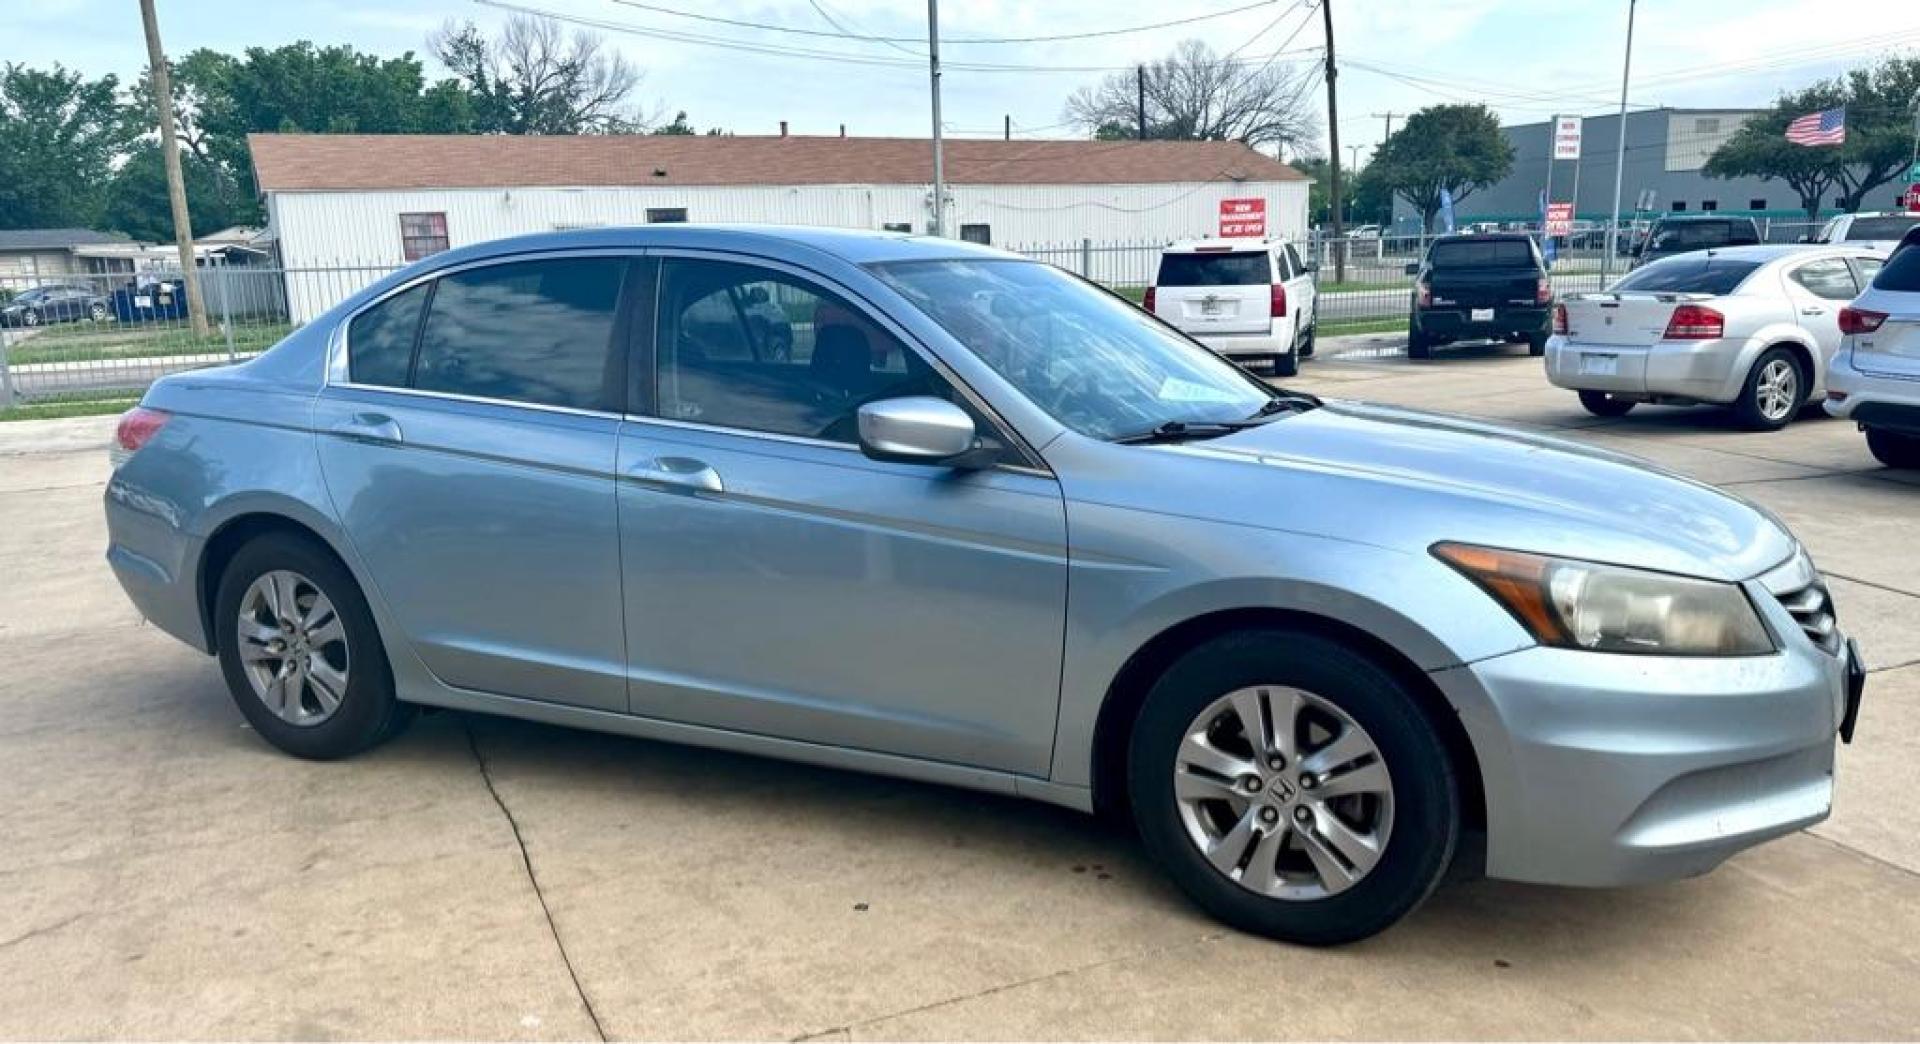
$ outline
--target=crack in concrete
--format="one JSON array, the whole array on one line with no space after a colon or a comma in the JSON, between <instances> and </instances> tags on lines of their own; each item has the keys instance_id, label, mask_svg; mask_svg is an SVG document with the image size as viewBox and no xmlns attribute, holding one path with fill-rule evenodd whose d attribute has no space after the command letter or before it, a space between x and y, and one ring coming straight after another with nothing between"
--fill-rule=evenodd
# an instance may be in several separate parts
<instances>
[{"instance_id":1,"label":"crack in concrete","mask_svg":"<svg viewBox=\"0 0 1920 1044\"><path fill-rule=\"evenodd\" d=\"M1830 570L1821 569L1823 576L1842 580L1876 589L1887 593L1891 593L1911 598L1920 598L1920 593L1869 580L1837 573Z\"/></svg>"},{"instance_id":2,"label":"crack in concrete","mask_svg":"<svg viewBox=\"0 0 1920 1044\"><path fill-rule=\"evenodd\" d=\"M554 944L575 990L577 998L593 1026L598 1039L603 1042L608 1041L608 1036L561 938L558 928L532 862L517 819L497 789L487 762L481 751L469 720L462 726L487 791L509 825L531 887L538 901Z\"/></svg>"},{"instance_id":3,"label":"crack in concrete","mask_svg":"<svg viewBox=\"0 0 1920 1044\"><path fill-rule=\"evenodd\" d=\"M821 1040L838 1035L850 1036L854 1029L999 994L1026 986L1049 981L1126 962L1159 956L1200 946L1229 935L1227 930L1203 933L1197 938L1168 946L1148 948L981 989L967 994L946 998L816 1031L789 1038L792 1043Z\"/></svg>"},{"instance_id":4,"label":"crack in concrete","mask_svg":"<svg viewBox=\"0 0 1920 1044\"><path fill-rule=\"evenodd\" d=\"M1920 871L1856 847L1826 835L1816 832L1816 828L1809 828L1803 832L1808 836L1842 851L1905 876L1920 879Z\"/></svg>"},{"instance_id":5,"label":"crack in concrete","mask_svg":"<svg viewBox=\"0 0 1920 1044\"><path fill-rule=\"evenodd\" d=\"M89 916L87 913L78 913L39 927L34 928L14 937L0 942L0 950L7 949L33 938L56 932Z\"/></svg>"}]
</instances>

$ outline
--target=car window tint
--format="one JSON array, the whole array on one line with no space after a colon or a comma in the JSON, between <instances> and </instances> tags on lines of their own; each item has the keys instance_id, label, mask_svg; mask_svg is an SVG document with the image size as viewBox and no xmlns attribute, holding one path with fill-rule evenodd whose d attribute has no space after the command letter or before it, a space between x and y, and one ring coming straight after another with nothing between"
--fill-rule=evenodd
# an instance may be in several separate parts
<instances>
[{"instance_id":1,"label":"car window tint","mask_svg":"<svg viewBox=\"0 0 1920 1044\"><path fill-rule=\"evenodd\" d=\"M1267 285L1272 279L1269 264L1269 255L1264 252L1232 252L1228 253L1165 253L1161 259L1157 285L1165 287L1208 286L1242 286Z\"/></svg>"},{"instance_id":2,"label":"car window tint","mask_svg":"<svg viewBox=\"0 0 1920 1044\"><path fill-rule=\"evenodd\" d=\"M1897 216L1858 217L1850 224L1845 237L1848 241L1863 241L1898 240L1910 229L1920 224L1920 217Z\"/></svg>"},{"instance_id":3,"label":"car window tint","mask_svg":"<svg viewBox=\"0 0 1920 1044\"><path fill-rule=\"evenodd\" d=\"M1655 252L1679 251L1754 242L1755 238L1750 235L1736 235L1732 223L1721 221L1690 221L1675 223L1662 223L1657 225L1650 238L1648 249Z\"/></svg>"},{"instance_id":4,"label":"car window tint","mask_svg":"<svg viewBox=\"0 0 1920 1044\"><path fill-rule=\"evenodd\" d=\"M348 362L349 380L356 384L398 387L406 385L418 325L429 284L421 283L362 312L350 322L348 336Z\"/></svg>"},{"instance_id":5,"label":"car window tint","mask_svg":"<svg viewBox=\"0 0 1920 1044\"><path fill-rule=\"evenodd\" d=\"M1794 282L1819 297L1832 300L1850 300L1858 293L1851 270L1843 259L1833 258L1806 263L1792 271L1789 276Z\"/></svg>"},{"instance_id":6,"label":"car window tint","mask_svg":"<svg viewBox=\"0 0 1920 1044\"><path fill-rule=\"evenodd\" d=\"M780 272L748 264L671 258L664 263L660 292L656 387L660 417L723 427L857 443L856 411L863 403L900 396L932 395L955 400L951 387L924 361L865 314L821 287Z\"/></svg>"},{"instance_id":7,"label":"car window tint","mask_svg":"<svg viewBox=\"0 0 1920 1044\"><path fill-rule=\"evenodd\" d=\"M1285 244L1284 253L1288 261L1292 274L1296 276L1304 274L1304 264L1292 244Z\"/></svg>"},{"instance_id":8,"label":"car window tint","mask_svg":"<svg viewBox=\"0 0 1920 1044\"><path fill-rule=\"evenodd\" d=\"M1630 273L1609 288L1609 292L1644 292L1699 293L1719 295L1731 293L1760 267L1758 263L1718 258L1697 258L1684 256L1647 265Z\"/></svg>"},{"instance_id":9,"label":"car window tint","mask_svg":"<svg viewBox=\"0 0 1920 1044\"><path fill-rule=\"evenodd\" d=\"M1856 271L1856 278L1859 285L1863 287L1871 285L1884 264L1883 260L1876 258L1855 257L1852 261Z\"/></svg>"},{"instance_id":10,"label":"car window tint","mask_svg":"<svg viewBox=\"0 0 1920 1044\"><path fill-rule=\"evenodd\" d=\"M1485 241L1440 241L1435 243L1430 254L1430 264L1435 268L1490 267L1522 267L1534 264L1531 244L1525 240L1513 239Z\"/></svg>"},{"instance_id":11,"label":"car window tint","mask_svg":"<svg viewBox=\"0 0 1920 1044\"><path fill-rule=\"evenodd\" d=\"M1920 245L1904 244L1890 256L1872 283L1874 289L1900 292L1920 292Z\"/></svg>"},{"instance_id":12,"label":"car window tint","mask_svg":"<svg viewBox=\"0 0 1920 1044\"><path fill-rule=\"evenodd\" d=\"M612 337L626 261L616 258L572 258L522 262L469 269L439 279L423 330L413 386L424 390L579 409L618 410L624 352L616 351Z\"/></svg>"}]
</instances>

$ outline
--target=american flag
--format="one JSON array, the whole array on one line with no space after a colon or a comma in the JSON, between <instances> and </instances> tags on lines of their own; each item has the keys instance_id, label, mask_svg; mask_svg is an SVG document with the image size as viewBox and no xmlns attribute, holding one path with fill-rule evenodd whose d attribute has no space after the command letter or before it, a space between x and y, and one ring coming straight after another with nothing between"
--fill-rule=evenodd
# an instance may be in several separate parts
<instances>
[{"instance_id":1,"label":"american flag","mask_svg":"<svg viewBox=\"0 0 1920 1044\"><path fill-rule=\"evenodd\" d=\"M1784 135L1789 142L1805 146L1839 145L1845 141L1845 108L1841 107L1797 117L1788 126Z\"/></svg>"}]
</instances>

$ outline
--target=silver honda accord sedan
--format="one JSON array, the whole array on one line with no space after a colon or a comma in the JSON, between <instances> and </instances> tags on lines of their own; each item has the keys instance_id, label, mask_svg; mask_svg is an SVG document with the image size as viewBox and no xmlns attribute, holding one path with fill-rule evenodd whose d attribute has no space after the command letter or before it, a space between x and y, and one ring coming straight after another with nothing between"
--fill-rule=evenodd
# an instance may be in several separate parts
<instances>
[{"instance_id":1,"label":"silver honda accord sedan","mask_svg":"<svg viewBox=\"0 0 1920 1044\"><path fill-rule=\"evenodd\" d=\"M486 712L998 791L1131 818L1150 853L1198 904L1233 926L1304 944L1336 944L1378 932L1416 908L1458 858L1498 879L1610 886L1702 873L1741 849L1819 821L1830 812L1836 734L1850 738L1864 675L1810 558L1778 521L1748 503L1631 458L1469 420L1315 397L1264 385L1128 303L1060 269L958 241L852 231L677 226L543 234L445 252L371 285L249 363L161 379L122 421L106 502L110 563L135 606L159 628L216 657L239 710L265 740L301 758L341 758L391 738L421 705Z\"/></svg>"}]
</instances>

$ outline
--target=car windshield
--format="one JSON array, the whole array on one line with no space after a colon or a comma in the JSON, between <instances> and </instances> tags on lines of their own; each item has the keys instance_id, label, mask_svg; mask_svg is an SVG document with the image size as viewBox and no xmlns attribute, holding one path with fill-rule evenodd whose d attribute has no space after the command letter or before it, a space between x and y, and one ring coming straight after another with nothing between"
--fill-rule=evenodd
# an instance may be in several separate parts
<instances>
[{"instance_id":1,"label":"car windshield","mask_svg":"<svg viewBox=\"0 0 1920 1044\"><path fill-rule=\"evenodd\" d=\"M1168 287L1266 285L1272 280L1268 257L1264 252L1235 252L1225 253L1210 252L1206 253L1170 253L1162 256L1156 285Z\"/></svg>"},{"instance_id":2,"label":"car windshield","mask_svg":"<svg viewBox=\"0 0 1920 1044\"><path fill-rule=\"evenodd\" d=\"M1856 218L1849 226L1845 236L1846 241L1867 241L1900 240L1908 230L1920 223L1920 216L1880 216Z\"/></svg>"},{"instance_id":3,"label":"car windshield","mask_svg":"<svg viewBox=\"0 0 1920 1044\"><path fill-rule=\"evenodd\" d=\"M43 288L36 288L22 292L15 300L25 302L30 302L42 299L50 295L50 291Z\"/></svg>"},{"instance_id":4,"label":"car windshield","mask_svg":"<svg viewBox=\"0 0 1920 1044\"><path fill-rule=\"evenodd\" d=\"M1189 425L1234 423L1258 416L1273 397L1256 380L1122 300L1052 266L1021 260L957 259L876 264L871 270L1052 417L1079 433L1104 440L1136 435L1173 422Z\"/></svg>"},{"instance_id":5,"label":"car windshield","mask_svg":"<svg viewBox=\"0 0 1920 1044\"><path fill-rule=\"evenodd\" d=\"M1429 259L1431 266L1435 268L1502 267L1531 267L1533 263L1532 247L1529 241L1518 239L1471 241L1437 241L1432 248Z\"/></svg>"},{"instance_id":6,"label":"car windshield","mask_svg":"<svg viewBox=\"0 0 1920 1044\"><path fill-rule=\"evenodd\" d=\"M1674 293L1697 293L1723 295L1731 293L1761 265L1756 262L1697 256L1683 256L1657 262L1633 271L1612 286L1609 292Z\"/></svg>"}]
</instances>

